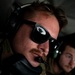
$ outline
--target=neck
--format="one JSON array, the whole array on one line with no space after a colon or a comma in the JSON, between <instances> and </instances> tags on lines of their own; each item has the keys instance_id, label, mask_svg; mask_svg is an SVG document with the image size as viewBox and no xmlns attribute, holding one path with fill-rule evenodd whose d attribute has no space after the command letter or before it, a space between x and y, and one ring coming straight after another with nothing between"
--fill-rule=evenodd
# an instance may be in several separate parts
<instances>
[{"instance_id":1,"label":"neck","mask_svg":"<svg viewBox=\"0 0 75 75\"><path fill-rule=\"evenodd\" d=\"M62 70L56 62L52 63L54 64L53 67L54 72L55 74L59 74L63 71Z\"/></svg>"},{"instance_id":2,"label":"neck","mask_svg":"<svg viewBox=\"0 0 75 75\"><path fill-rule=\"evenodd\" d=\"M8 58L7 59L4 63L2 67L3 67L3 74L1 75L3 75L7 74L8 75L9 72L13 75L36 75L34 74L39 75L40 75L41 71L42 73L42 68L40 66L36 67L33 67L27 60L23 55L19 54L14 53L16 54L13 55ZM10 72L13 71L12 73ZM10 64L10 65L9 66L9 64ZM10 69L11 67L11 70ZM6 74L4 74L4 73L5 73ZM9 70L10 70L10 71L9 71Z\"/></svg>"}]
</instances>

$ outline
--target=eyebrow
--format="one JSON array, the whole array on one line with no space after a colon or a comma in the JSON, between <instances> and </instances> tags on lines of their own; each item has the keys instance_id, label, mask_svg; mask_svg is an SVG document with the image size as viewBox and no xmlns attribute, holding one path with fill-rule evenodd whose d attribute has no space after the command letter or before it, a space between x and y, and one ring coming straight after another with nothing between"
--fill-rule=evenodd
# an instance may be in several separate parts
<instances>
[{"instance_id":1,"label":"eyebrow","mask_svg":"<svg viewBox=\"0 0 75 75\"><path fill-rule=\"evenodd\" d=\"M32 27L34 27L37 23L38 25L38 23L31 21L24 19L26 20L22 19L21 22L22 23L26 24Z\"/></svg>"},{"instance_id":2,"label":"eyebrow","mask_svg":"<svg viewBox=\"0 0 75 75\"><path fill-rule=\"evenodd\" d=\"M73 55L72 54L67 52L66 54L68 54L73 57Z\"/></svg>"},{"instance_id":3,"label":"eyebrow","mask_svg":"<svg viewBox=\"0 0 75 75\"><path fill-rule=\"evenodd\" d=\"M33 27L38 26L42 27L45 31L49 33L45 28L38 23L28 20L24 19L22 19L21 22L21 24L27 24L29 26ZM49 34L53 40L57 40L55 39Z\"/></svg>"},{"instance_id":4,"label":"eyebrow","mask_svg":"<svg viewBox=\"0 0 75 75\"><path fill-rule=\"evenodd\" d=\"M24 19L26 20L22 19L21 22L22 25L23 23L28 25L29 26L33 27L37 26L42 27L45 31L49 33L45 28L38 23L28 20ZM52 38L55 40L50 34L49 34L51 37Z\"/></svg>"}]
</instances>

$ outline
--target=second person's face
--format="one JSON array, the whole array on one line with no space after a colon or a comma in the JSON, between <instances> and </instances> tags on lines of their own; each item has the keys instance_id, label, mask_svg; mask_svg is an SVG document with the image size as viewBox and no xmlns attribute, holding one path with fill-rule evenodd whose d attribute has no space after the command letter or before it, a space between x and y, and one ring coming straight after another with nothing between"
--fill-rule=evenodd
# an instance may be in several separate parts
<instances>
[{"instance_id":1,"label":"second person's face","mask_svg":"<svg viewBox=\"0 0 75 75\"><path fill-rule=\"evenodd\" d=\"M60 55L59 63L61 67L64 71L69 72L74 68L75 68L75 48L74 48L70 46L66 46L65 50L61 56Z\"/></svg>"}]
</instances>

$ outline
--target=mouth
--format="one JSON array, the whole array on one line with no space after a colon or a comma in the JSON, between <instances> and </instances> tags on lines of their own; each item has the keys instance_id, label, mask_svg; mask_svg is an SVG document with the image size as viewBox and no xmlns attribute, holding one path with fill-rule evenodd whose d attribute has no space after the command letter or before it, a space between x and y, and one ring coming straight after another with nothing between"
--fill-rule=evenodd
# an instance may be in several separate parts
<instances>
[{"instance_id":1,"label":"mouth","mask_svg":"<svg viewBox=\"0 0 75 75\"><path fill-rule=\"evenodd\" d=\"M47 65L46 58L46 56L44 55L41 56L36 54L36 58L35 56L34 60L39 63L45 63L43 64Z\"/></svg>"},{"instance_id":2,"label":"mouth","mask_svg":"<svg viewBox=\"0 0 75 75\"><path fill-rule=\"evenodd\" d=\"M40 63L44 63L45 59L43 58L46 56L42 55L38 54L39 53L34 53L34 60Z\"/></svg>"},{"instance_id":3,"label":"mouth","mask_svg":"<svg viewBox=\"0 0 75 75\"><path fill-rule=\"evenodd\" d=\"M48 64L46 62L46 58L45 54L40 54L42 53L38 50L32 50L31 53L33 53L34 57L34 60L39 63L41 63Z\"/></svg>"},{"instance_id":4,"label":"mouth","mask_svg":"<svg viewBox=\"0 0 75 75\"><path fill-rule=\"evenodd\" d=\"M40 63L44 63L44 59L43 61L42 57L38 56L40 57L35 57L35 59L34 60Z\"/></svg>"},{"instance_id":5,"label":"mouth","mask_svg":"<svg viewBox=\"0 0 75 75\"><path fill-rule=\"evenodd\" d=\"M42 57L36 57L34 60L40 63L42 63L48 66L47 62L45 60L44 61Z\"/></svg>"},{"instance_id":6,"label":"mouth","mask_svg":"<svg viewBox=\"0 0 75 75\"><path fill-rule=\"evenodd\" d=\"M69 66L65 66L70 70L74 69L73 68Z\"/></svg>"}]
</instances>

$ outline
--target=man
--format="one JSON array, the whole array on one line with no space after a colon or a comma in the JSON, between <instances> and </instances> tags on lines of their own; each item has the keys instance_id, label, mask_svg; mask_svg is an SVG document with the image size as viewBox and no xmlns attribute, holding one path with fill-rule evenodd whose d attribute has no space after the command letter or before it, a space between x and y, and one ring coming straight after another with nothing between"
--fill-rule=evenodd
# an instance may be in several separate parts
<instances>
[{"instance_id":1,"label":"man","mask_svg":"<svg viewBox=\"0 0 75 75\"><path fill-rule=\"evenodd\" d=\"M58 54L56 58L53 58L54 59L50 58L49 56L47 61L48 62L48 66L46 66L46 75L74 75L74 72L75 70L73 70L75 68L75 33L68 35L61 38L62 41L64 42L61 44L61 46L60 45L59 52L57 54ZM72 71L73 70L73 71Z\"/></svg>"},{"instance_id":2,"label":"man","mask_svg":"<svg viewBox=\"0 0 75 75\"><path fill-rule=\"evenodd\" d=\"M20 7L18 9L18 7L16 4L16 9L14 11L11 15L8 22L6 27L5 30L6 30L5 32L6 36L4 37L5 40L5 37L8 39L9 43L5 45L9 45L10 42L10 44L12 51L11 53L11 50L10 52L8 47L8 50L9 52L7 52L4 54L3 55L2 53L2 59L6 59L4 60L3 60L2 64L1 68L2 66L2 75L7 75L5 74L10 75L10 74L13 75L36 75L34 74L38 75L40 74L42 70L40 66L39 67L40 63L41 62L45 62L43 61L47 55L49 51L49 42L53 41L52 40L56 41L58 35L61 28L66 25L67 21L64 13L63 10L62 10L58 8L52 7L54 6L47 4L42 3L44 2L39 3L41 2L33 2L32 4L28 4ZM6 54L7 56L3 56L4 55ZM6 49L4 46L3 47Z\"/></svg>"}]
</instances>

